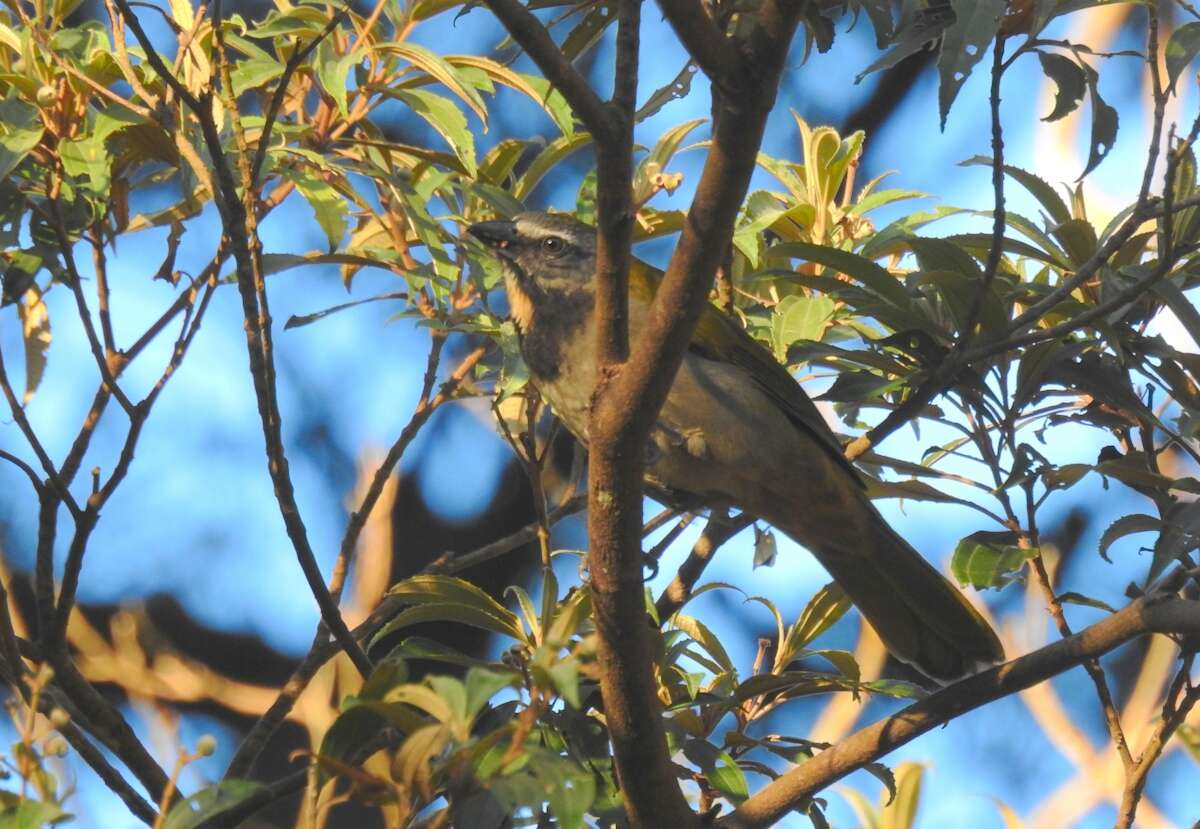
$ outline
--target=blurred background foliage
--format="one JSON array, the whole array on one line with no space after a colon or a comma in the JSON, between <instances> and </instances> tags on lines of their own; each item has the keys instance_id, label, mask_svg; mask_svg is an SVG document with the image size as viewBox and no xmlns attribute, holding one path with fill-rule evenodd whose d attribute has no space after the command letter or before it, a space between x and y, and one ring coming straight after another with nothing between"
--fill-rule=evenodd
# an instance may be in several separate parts
<instances>
[{"instance_id":1,"label":"blurred background foliage","mask_svg":"<svg viewBox=\"0 0 1200 829\"><path fill-rule=\"evenodd\" d=\"M341 608L352 628L384 601L405 609L374 634L369 653L381 661L366 686L343 655L318 670L253 768L236 746L308 649L318 616L266 476L256 395L247 378L242 314L201 126L178 92L163 84L114 3L6 0L0 15L0 347L16 406L0 427L0 450L43 478L31 433L80 503L101 497L104 518L81 536L66 509L48 513L58 535L55 576L79 586L63 632L80 675L116 705L189 800L165 821L178 828L263 790L236 780L213 789L232 759L241 777L273 782L310 765L307 794L275 802L251 825L402 826L435 815L450 792L457 826L495 826L516 805L524 826L612 819L617 802L594 717L595 674L581 574L577 452L529 395L493 259L460 235L468 222L544 207L595 215L590 137L481 5L433 0L363 3L232 3L221 10L188 2L131 5L183 89L206 104L227 151L250 171L271 310L283 435L300 510L326 576L340 547L357 551ZM975 589L1013 657L1094 620L1196 549L1197 428L1196 206L1163 218L1133 212L1153 193L1184 202L1197 192L1190 144L1200 23L1188 3L1160 3L1161 75L1175 93L1157 102L1145 63L1148 12L1140 3L905 2L810 3L714 300L797 374L841 435L858 436L912 398L966 331L978 358L912 425L860 459L887 518L917 547ZM684 775L698 804L735 803L769 776L921 693L803 552L758 526L731 539L686 610L667 618L660 678ZM927 735L869 774L857 774L785 825L1094 827L1113 824L1124 779L1087 674L1078 669ZM644 26L635 192L639 257L664 265L693 189L708 137L708 84L648 6ZM8 732L9 791L0 800L17 825L135 826L135 818L62 740L72 721L42 670ZM37 546L47 537L46 498L14 462L0 464L0 549L16 636L41 641L56 621L38 610ZM1176 663L1172 642L1160 636L1122 648L1103 663L1132 746L1149 736ZM1139 809L1138 827L1188 826L1198 819L1196 715L1166 748ZM611 3L534 3L568 55L604 92L612 63ZM988 56L998 28L1009 44L999 111L1005 123L1007 234L990 292L971 305L993 241ZM656 597L674 574L705 523L646 504ZM1056 328L1100 308L1089 324L1060 337ZM404 734L365 761L362 745ZM96 390L101 375L120 380L120 395ZM1028 341L1002 344L1015 317Z\"/></svg>"}]
</instances>

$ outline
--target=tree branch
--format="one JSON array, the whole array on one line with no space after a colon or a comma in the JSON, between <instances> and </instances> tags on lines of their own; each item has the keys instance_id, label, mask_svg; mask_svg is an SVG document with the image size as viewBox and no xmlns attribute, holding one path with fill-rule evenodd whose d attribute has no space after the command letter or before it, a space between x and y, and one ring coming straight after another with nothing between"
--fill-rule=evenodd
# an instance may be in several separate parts
<instances>
[{"instance_id":1,"label":"tree branch","mask_svg":"<svg viewBox=\"0 0 1200 829\"><path fill-rule=\"evenodd\" d=\"M777 778L716 824L723 829L760 829L774 824L795 807L850 773L876 761L919 736L981 706L1034 685L1106 653L1135 638L1150 633L1169 633L1200 636L1200 602L1159 595L1139 599L1120 611L1072 636L952 685L860 731Z\"/></svg>"},{"instance_id":2,"label":"tree branch","mask_svg":"<svg viewBox=\"0 0 1200 829\"><path fill-rule=\"evenodd\" d=\"M735 47L711 18L700 0L656 0L661 12L697 66L715 83L721 82L736 66L737 57Z\"/></svg>"},{"instance_id":3,"label":"tree branch","mask_svg":"<svg viewBox=\"0 0 1200 829\"><path fill-rule=\"evenodd\" d=\"M709 520L675 577L657 600L656 607L659 619L664 622L682 607L690 597L696 583L720 547L754 520L752 516L743 513L734 518L713 516Z\"/></svg>"},{"instance_id":4,"label":"tree branch","mask_svg":"<svg viewBox=\"0 0 1200 829\"><path fill-rule=\"evenodd\" d=\"M269 472L286 530L311 591L319 606L322 618L362 675L369 675L372 663L350 633L325 584L296 501L281 433L281 419L273 383L274 367L269 334L270 319L264 304L265 294L261 284L261 269L256 266L255 241L250 238L247 209L241 198L207 99L201 100L190 94L163 63L126 0L115 0L127 25L144 50L147 60L156 73L184 102L198 121L215 170L219 191L216 201L235 262L238 288L242 303L250 367L264 433Z\"/></svg>"},{"instance_id":5,"label":"tree branch","mask_svg":"<svg viewBox=\"0 0 1200 829\"><path fill-rule=\"evenodd\" d=\"M517 0L483 0L513 38L538 66L543 74L564 97L599 144L611 135L613 128L611 114L602 100L595 94L587 80L566 58L541 22Z\"/></svg>"}]
</instances>

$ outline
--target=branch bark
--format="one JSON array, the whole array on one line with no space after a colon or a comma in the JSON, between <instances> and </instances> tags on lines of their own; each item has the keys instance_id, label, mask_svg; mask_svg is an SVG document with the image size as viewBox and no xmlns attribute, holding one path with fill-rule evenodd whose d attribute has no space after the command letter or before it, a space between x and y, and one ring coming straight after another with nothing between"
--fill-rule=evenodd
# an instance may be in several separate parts
<instances>
[{"instance_id":1,"label":"branch bark","mask_svg":"<svg viewBox=\"0 0 1200 829\"><path fill-rule=\"evenodd\" d=\"M768 827L821 790L923 734L985 704L1030 687L1106 653L1135 638L1150 633L1168 633L1195 636L1200 634L1200 602L1160 595L1141 598L1120 611L1074 635L959 682L865 728L777 778L716 824L723 829L757 829Z\"/></svg>"}]
</instances>

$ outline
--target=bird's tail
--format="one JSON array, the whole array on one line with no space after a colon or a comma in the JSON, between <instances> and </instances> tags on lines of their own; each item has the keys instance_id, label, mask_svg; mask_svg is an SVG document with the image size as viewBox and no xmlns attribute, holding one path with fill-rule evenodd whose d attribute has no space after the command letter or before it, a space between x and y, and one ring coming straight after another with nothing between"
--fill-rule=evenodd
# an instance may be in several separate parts
<instances>
[{"instance_id":1,"label":"bird's tail","mask_svg":"<svg viewBox=\"0 0 1200 829\"><path fill-rule=\"evenodd\" d=\"M872 514L869 527L857 526L853 545L826 542L808 545L833 578L839 583L893 655L939 682L948 682L1004 660L1003 648L995 632L958 589L887 525L870 504L863 504ZM810 528L796 528L798 541L811 534Z\"/></svg>"}]
</instances>

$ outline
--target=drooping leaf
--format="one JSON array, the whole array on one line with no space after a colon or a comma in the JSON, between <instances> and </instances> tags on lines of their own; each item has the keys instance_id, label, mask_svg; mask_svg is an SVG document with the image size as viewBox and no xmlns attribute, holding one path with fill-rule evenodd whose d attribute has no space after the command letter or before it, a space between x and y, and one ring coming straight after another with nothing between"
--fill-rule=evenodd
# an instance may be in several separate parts
<instances>
[{"instance_id":1,"label":"drooping leaf","mask_svg":"<svg viewBox=\"0 0 1200 829\"><path fill-rule=\"evenodd\" d=\"M1056 597L1058 602L1066 604L1072 604L1089 607L1106 611L1110 613L1117 613L1116 609L1107 603L1095 598L1077 592L1069 591Z\"/></svg>"},{"instance_id":2,"label":"drooping leaf","mask_svg":"<svg viewBox=\"0 0 1200 829\"><path fill-rule=\"evenodd\" d=\"M372 84L371 89L403 101L409 109L442 136L472 177L477 173L476 151L474 137L465 115L450 99L436 93L421 89L401 89Z\"/></svg>"},{"instance_id":3,"label":"drooping leaf","mask_svg":"<svg viewBox=\"0 0 1200 829\"><path fill-rule=\"evenodd\" d=\"M1089 67L1087 71L1088 87L1092 109L1092 121L1088 161L1083 172L1079 177L1080 181L1099 165L1110 152L1117 137L1119 118L1117 110L1105 102L1099 93L1098 86L1099 77L1097 72Z\"/></svg>"},{"instance_id":4,"label":"drooping leaf","mask_svg":"<svg viewBox=\"0 0 1200 829\"><path fill-rule=\"evenodd\" d=\"M41 292L36 285L30 285L18 304L18 314L21 324L25 355L25 389L22 401L27 404L33 397L42 380L47 363L47 354L52 338L48 309Z\"/></svg>"},{"instance_id":5,"label":"drooping leaf","mask_svg":"<svg viewBox=\"0 0 1200 829\"><path fill-rule=\"evenodd\" d=\"M1177 28L1172 32L1164 51L1165 66L1167 71L1169 92L1174 92L1176 82L1181 74L1200 52L1200 22L1189 22Z\"/></svg>"},{"instance_id":6,"label":"drooping leaf","mask_svg":"<svg viewBox=\"0 0 1200 829\"><path fill-rule=\"evenodd\" d=\"M944 130L948 113L959 91L974 67L980 60L996 35L1007 7L1006 0L949 0L956 18L947 28L943 37L938 61L939 79L939 113L941 126Z\"/></svg>"},{"instance_id":7,"label":"drooping leaf","mask_svg":"<svg viewBox=\"0 0 1200 829\"><path fill-rule=\"evenodd\" d=\"M1154 516L1142 514L1131 514L1122 516L1109 525L1102 535L1099 544L1099 552L1102 558L1109 562L1108 550L1116 541L1128 535L1149 532L1156 532L1161 530L1163 526L1161 519Z\"/></svg>"},{"instance_id":8,"label":"drooping leaf","mask_svg":"<svg viewBox=\"0 0 1200 829\"><path fill-rule=\"evenodd\" d=\"M1043 71L1056 85L1054 109L1041 120L1052 122L1060 119L1077 109L1087 88L1086 73L1074 60L1059 54L1046 52L1038 50L1038 55Z\"/></svg>"}]
</instances>

